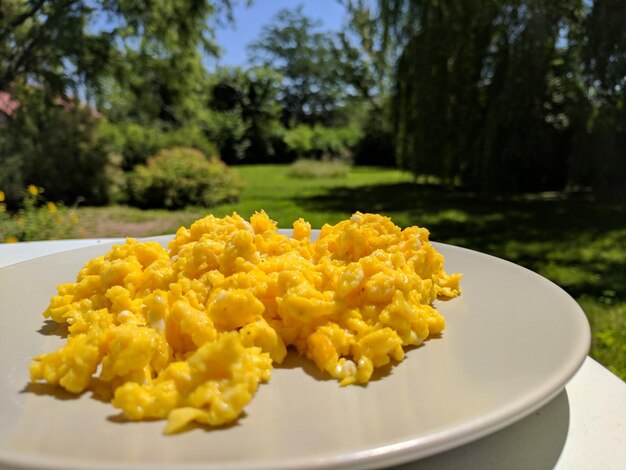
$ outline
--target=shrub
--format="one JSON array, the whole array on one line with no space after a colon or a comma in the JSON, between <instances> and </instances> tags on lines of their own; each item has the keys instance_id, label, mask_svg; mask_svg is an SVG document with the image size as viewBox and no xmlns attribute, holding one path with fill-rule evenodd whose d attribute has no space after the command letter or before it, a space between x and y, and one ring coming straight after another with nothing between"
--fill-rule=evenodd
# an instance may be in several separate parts
<instances>
[{"instance_id":1,"label":"shrub","mask_svg":"<svg viewBox=\"0 0 626 470\"><path fill-rule=\"evenodd\" d=\"M24 241L69 238L75 235L78 222L75 210L66 208L63 204L46 201L42 196L43 189L30 184L27 189L22 192L21 208L16 212L11 214L7 212L7 208L5 204L5 193L0 190L0 243L7 243Z\"/></svg>"},{"instance_id":2,"label":"shrub","mask_svg":"<svg viewBox=\"0 0 626 470\"><path fill-rule=\"evenodd\" d=\"M140 207L178 209L193 205L198 205L208 207L224 202L238 200L241 188L241 184L238 175L217 158L207 159L202 152L191 148L175 148L164 151L149 159L146 165L138 165L128 176L128 186L129 202Z\"/></svg>"},{"instance_id":3,"label":"shrub","mask_svg":"<svg viewBox=\"0 0 626 470\"><path fill-rule=\"evenodd\" d=\"M300 125L285 131L283 139L289 149L295 153L299 158L303 158L311 153L313 149L313 145L314 133L312 127L305 125Z\"/></svg>"},{"instance_id":4,"label":"shrub","mask_svg":"<svg viewBox=\"0 0 626 470\"><path fill-rule=\"evenodd\" d=\"M299 159L292 163L288 171L288 175L297 178L335 178L346 177L350 169L350 165L344 161L336 160L328 160L330 161L321 160Z\"/></svg>"},{"instance_id":5,"label":"shrub","mask_svg":"<svg viewBox=\"0 0 626 470\"><path fill-rule=\"evenodd\" d=\"M299 125L291 129L285 130L283 138L285 143L290 150L295 153L298 158L347 157L351 155L352 149L357 143L361 136L359 129L355 127L329 127L318 125L312 127L305 125Z\"/></svg>"},{"instance_id":6,"label":"shrub","mask_svg":"<svg viewBox=\"0 0 626 470\"><path fill-rule=\"evenodd\" d=\"M107 178L112 165L106 148L99 132L99 113L71 98L51 98L35 87L16 88L14 96L22 104L0 129L0 168L7 171L0 171L0 186L5 193L11 208L18 207L22 197L22 190L29 183L46 189L46 194L51 200L60 201L70 204L81 198L92 204L103 204L108 202L109 182Z\"/></svg>"},{"instance_id":7,"label":"shrub","mask_svg":"<svg viewBox=\"0 0 626 470\"><path fill-rule=\"evenodd\" d=\"M130 171L137 165L144 165L150 157L156 155L161 151L167 149L186 146L195 148L207 155L217 155L217 148L207 138L201 128L194 126L188 126L176 129L170 129L162 125L155 124L150 126L145 126L132 122L112 123L103 119L100 128L110 149L122 157L120 164L124 170Z\"/></svg>"}]
</instances>

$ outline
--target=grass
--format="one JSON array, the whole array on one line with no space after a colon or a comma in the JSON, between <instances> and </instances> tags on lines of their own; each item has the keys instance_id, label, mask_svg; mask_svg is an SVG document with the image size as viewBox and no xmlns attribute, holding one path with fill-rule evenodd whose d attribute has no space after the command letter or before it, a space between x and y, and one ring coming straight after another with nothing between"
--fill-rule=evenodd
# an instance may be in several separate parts
<instances>
[{"instance_id":1,"label":"grass","mask_svg":"<svg viewBox=\"0 0 626 470\"><path fill-rule=\"evenodd\" d=\"M81 207L77 210L80 222L79 235L84 238L123 237L127 236L140 237L173 233L182 225L188 226L195 220L207 214L205 209L191 208L174 212L166 210L142 210L137 208L117 205L106 207Z\"/></svg>"},{"instance_id":2,"label":"grass","mask_svg":"<svg viewBox=\"0 0 626 470\"><path fill-rule=\"evenodd\" d=\"M325 223L336 223L357 210L373 212L376 208L367 206L368 202L350 201L338 206L324 203L325 199L342 190L359 192L360 188L373 185L389 185L410 183L411 175L395 170L381 170L373 168L355 168L343 178L318 178L296 179L289 176L289 167L280 165L266 165L262 166L243 166L237 168L246 184L241 199L238 203L219 206L211 209L211 213L221 216L237 211L241 216L248 217L258 210L263 209L282 227L290 227L294 221L301 217L310 222L317 229ZM318 200L323 202L317 205Z\"/></svg>"},{"instance_id":3,"label":"grass","mask_svg":"<svg viewBox=\"0 0 626 470\"><path fill-rule=\"evenodd\" d=\"M323 223L335 223L347 217L356 210L381 213L390 216L400 226L419 225L428 227L434 240L466 247L498 256L527 267L556 282L575 298L588 316L594 334L590 355L626 381L626 206L603 206L582 198L566 198L550 195L506 201L482 198L471 194L445 190L428 184L415 184L411 176L395 170L367 168L355 168L343 178L323 178L295 179L288 176L288 166L268 165L237 167L246 185L239 203L223 205L210 209L214 215L223 216L236 211L246 218L257 210L264 209L282 227L290 227L294 220L303 217L318 229ZM180 224L187 225L209 211L195 208L177 212L140 210L117 206L104 208L80 208L78 214L86 236L142 236L172 233Z\"/></svg>"},{"instance_id":4,"label":"grass","mask_svg":"<svg viewBox=\"0 0 626 470\"><path fill-rule=\"evenodd\" d=\"M325 223L335 223L345 218L347 213L356 210L374 211L363 204L351 211L340 208L320 209L316 207L308 209L306 201L324 197L339 187L358 190L361 186L408 183L413 180L410 175L396 170L381 170L373 168L355 168L343 178L318 178L296 179L289 176L289 165L264 165L262 166L239 166L237 169L245 183L240 202L220 205L209 209L191 207L182 211L152 210L140 210L135 208L122 206L96 207L79 207L78 213L82 228L81 237L116 237L132 235L137 237L173 233L181 225L188 225L198 218L209 213L222 217L235 211L247 218L256 211L263 209L282 227L291 227L293 222L302 216L316 228Z\"/></svg>"},{"instance_id":5,"label":"grass","mask_svg":"<svg viewBox=\"0 0 626 470\"><path fill-rule=\"evenodd\" d=\"M304 159L300 159L291 164L287 174L296 178L318 178L342 178L347 176L351 168L349 164L345 162L337 160L323 161Z\"/></svg>"}]
</instances>

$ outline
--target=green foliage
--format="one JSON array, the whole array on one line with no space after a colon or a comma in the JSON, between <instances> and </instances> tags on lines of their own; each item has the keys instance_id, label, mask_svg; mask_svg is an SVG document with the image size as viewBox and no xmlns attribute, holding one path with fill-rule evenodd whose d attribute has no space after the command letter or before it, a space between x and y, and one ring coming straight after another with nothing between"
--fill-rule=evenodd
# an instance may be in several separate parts
<instances>
[{"instance_id":1,"label":"green foliage","mask_svg":"<svg viewBox=\"0 0 626 470\"><path fill-rule=\"evenodd\" d=\"M626 4L620 0L593 1L590 12L583 20L582 38L576 38L583 43L582 52L587 82L593 85L594 92L598 94L601 101L606 102L613 101L614 105L624 104L624 84L626 84L626 59L623 54L626 49L626 35L624 31L624 20L626 16ZM622 121L622 127L626 124Z\"/></svg>"},{"instance_id":2,"label":"green foliage","mask_svg":"<svg viewBox=\"0 0 626 470\"><path fill-rule=\"evenodd\" d=\"M352 127L328 127L317 125L313 127L314 135L314 149L318 151L322 157L327 156L334 156L349 157L351 153L351 149L355 146L361 136L361 132L358 128Z\"/></svg>"},{"instance_id":3,"label":"green foliage","mask_svg":"<svg viewBox=\"0 0 626 470\"><path fill-rule=\"evenodd\" d=\"M345 178L350 170L350 166L347 162L338 160L320 160L300 159L291 164L287 173L290 176L297 178L307 179L332 178Z\"/></svg>"},{"instance_id":4,"label":"green foliage","mask_svg":"<svg viewBox=\"0 0 626 470\"><path fill-rule=\"evenodd\" d=\"M109 178L115 174L115 162L111 160L108 151L99 131L99 115L88 107L80 104L72 98L51 97L41 90L31 86L16 87L14 96L20 103L12 118L7 119L5 125L0 126L0 184L6 192L9 203L14 204L21 198L21 188L31 183L46 189L49 198L71 204L80 199L92 204L106 203L114 186Z\"/></svg>"},{"instance_id":5,"label":"green foliage","mask_svg":"<svg viewBox=\"0 0 626 470\"><path fill-rule=\"evenodd\" d=\"M583 137L582 142L589 150L583 163L588 170L595 192L604 199L614 201L626 201L626 161L624 150L626 146L626 35L623 30L626 20L626 3L618 0L594 1L588 16L584 19L581 40L585 82L591 91L596 106L590 120L588 133Z\"/></svg>"},{"instance_id":6,"label":"green foliage","mask_svg":"<svg viewBox=\"0 0 626 470\"><path fill-rule=\"evenodd\" d=\"M219 69L209 80L208 89L209 97L208 104L209 108L204 121L207 132L218 145L221 158L228 163L241 162L262 162L270 159L277 160L283 159L280 146L282 129L279 119L281 110L277 97L280 84L280 77L276 72L266 68L256 67L246 70L237 69Z\"/></svg>"},{"instance_id":7,"label":"green foliage","mask_svg":"<svg viewBox=\"0 0 626 470\"><path fill-rule=\"evenodd\" d=\"M173 2L166 0L153 0L149 2L138 2L134 0L77 0L73 1L41 0L4 0L0 7L0 90L6 90L18 76L30 83L37 83L53 94L63 93L80 85L97 92L111 71L110 67L124 62L126 52L138 53L142 57L158 57L164 60L188 57L199 48L214 56L218 52L210 33L212 28L206 24L221 8L230 13L231 1L184 0ZM107 18L106 26L98 28L91 27L102 18ZM186 81L182 73L176 78L180 81Z\"/></svg>"},{"instance_id":8,"label":"green foliage","mask_svg":"<svg viewBox=\"0 0 626 470\"><path fill-rule=\"evenodd\" d=\"M338 0L345 6L347 19L344 23L344 30L338 33L338 46L336 50L343 80L355 89L360 97L364 98L371 104L380 105L381 99L389 96L393 81L393 66L397 60L398 48L385 34L385 30L381 25L382 21L380 9L375 6L375 2L371 2L367 0Z\"/></svg>"},{"instance_id":9,"label":"green foliage","mask_svg":"<svg viewBox=\"0 0 626 470\"><path fill-rule=\"evenodd\" d=\"M218 154L217 148L207 139L203 130L196 126L188 126L180 128L169 128L156 124L144 126L133 122L112 123L104 118L100 124L100 130L108 146L112 152L121 156L121 167L126 171L130 171L137 165L145 164L149 157L153 156L166 149L186 146L196 148L205 155L214 156Z\"/></svg>"},{"instance_id":10,"label":"green foliage","mask_svg":"<svg viewBox=\"0 0 626 470\"><path fill-rule=\"evenodd\" d=\"M122 169L129 170L164 148L176 146L194 146L212 156L218 152L207 140L200 119L205 110L202 95L205 76L203 57L216 55L218 51L212 37L214 24L207 22L223 13L230 14L231 0L194 0L137 2L133 0L76 0L64 2L49 0L9 0L0 4L0 91L7 91L22 104L16 113L0 130L0 183L5 188L10 203L17 203L20 188L29 181L46 188L51 197L71 203L78 198L85 198L91 205L124 199ZM90 107L106 114L110 120L98 124L97 114Z\"/></svg>"},{"instance_id":11,"label":"green foliage","mask_svg":"<svg viewBox=\"0 0 626 470\"><path fill-rule=\"evenodd\" d=\"M562 1L487 0L427 2L381 0L382 27L402 49L397 65L393 106L395 144L399 164L417 174L437 175L448 187L460 183L486 194L522 193L527 191L560 190L569 185L592 184L597 195L612 193L617 200L626 196L623 181L626 176L626 162L623 157L624 139L624 105L626 66L626 43L623 32L626 10L623 2L593 2L589 9L582 0Z\"/></svg>"},{"instance_id":12,"label":"green foliage","mask_svg":"<svg viewBox=\"0 0 626 470\"><path fill-rule=\"evenodd\" d=\"M319 31L320 23L304 16L301 6L293 10L285 9L278 12L270 25L263 27L259 39L249 46L252 62L274 69L282 75L283 81L280 93L280 100L283 107L282 123L286 126L303 123L311 124L318 123L329 124L335 110L349 94L341 75L341 68L337 53L338 47L329 33Z\"/></svg>"},{"instance_id":13,"label":"green foliage","mask_svg":"<svg viewBox=\"0 0 626 470\"><path fill-rule=\"evenodd\" d=\"M42 195L44 189L30 184L27 189L21 192L20 209L13 213L8 213L5 202L5 193L0 190L0 243L8 243L25 241L70 238L76 234L78 219L75 209L68 209L61 203L47 202Z\"/></svg>"},{"instance_id":14,"label":"green foliage","mask_svg":"<svg viewBox=\"0 0 626 470\"><path fill-rule=\"evenodd\" d=\"M311 153L314 147L314 137L315 135L313 129L307 125L300 125L285 131L283 138L288 148L301 158Z\"/></svg>"},{"instance_id":15,"label":"green foliage","mask_svg":"<svg viewBox=\"0 0 626 470\"><path fill-rule=\"evenodd\" d=\"M318 124L312 127L307 125L300 125L293 128L285 130L283 138L286 146L300 158L319 158L340 157L347 158L351 155L351 151L360 139L361 133L359 129L353 126L347 127L327 127Z\"/></svg>"},{"instance_id":16,"label":"green foliage","mask_svg":"<svg viewBox=\"0 0 626 470\"><path fill-rule=\"evenodd\" d=\"M154 56L144 51L125 50L124 56L112 64L113 73L104 81L98 101L100 106L112 121L118 123L129 121L148 126L158 122L160 126L174 128L186 126L199 121L204 111L204 96L202 84L206 79L206 73L203 68L199 52L195 50L179 52L166 57Z\"/></svg>"},{"instance_id":17,"label":"green foliage","mask_svg":"<svg viewBox=\"0 0 626 470\"><path fill-rule=\"evenodd\" d=\"M200 151L189 148L174 148L162 151L154 157L149 159L146 165L138 165L128 177L128 190L130 203L142 207L152 207L172 209L178 209L194 205L209 207L224 202L234 201L238 198L241 188L238 175L218 159L207 159Z\"/></svg>"}]
</instances>

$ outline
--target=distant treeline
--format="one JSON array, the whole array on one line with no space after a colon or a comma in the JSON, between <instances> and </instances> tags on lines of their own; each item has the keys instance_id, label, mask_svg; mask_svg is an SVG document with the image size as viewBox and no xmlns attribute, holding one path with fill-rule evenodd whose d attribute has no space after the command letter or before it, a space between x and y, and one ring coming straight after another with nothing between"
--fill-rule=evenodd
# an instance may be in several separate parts
<instances>
[{"instance_id":1,"label":"distant treeline","mask_svg":"<svg viewBox=\"0 0 626 470\"><path fill-rule=\"evenodd\" d=\"M46 189L47 197L71 203L81 197L92 205L126 200L129 174L168 148L194 147L208 157L218 156L227 164L293 161L299 158L337 160L359 164L397 166L450 188L461 188L487 195L508 195L534 191L578 190L606 200L624 200L626 193L626 3L622 0L438 0L341 0L346 12L343 31L324 31L320 22L308 18L300 7L280 11L249 47L249 67L210 69L206 64L220 53L212 35L219 22L234 20L231 0L191 0L140 2L133 0L81 0L72 2L14 0L0 4L0 187L11 206L29 183Z\"/></svg>"}]
</instances>

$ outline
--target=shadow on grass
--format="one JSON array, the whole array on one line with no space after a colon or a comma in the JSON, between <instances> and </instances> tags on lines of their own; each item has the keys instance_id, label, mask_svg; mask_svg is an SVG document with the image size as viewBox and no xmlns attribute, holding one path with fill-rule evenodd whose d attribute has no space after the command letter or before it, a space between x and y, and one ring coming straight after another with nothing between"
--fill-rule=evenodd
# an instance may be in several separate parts
<instances>
[{"instance_id":1,"label":"shadow on grass","mask_svg":"<svg viewBox=\"0 0 626 470\"><path fill-rule=\"evenodd\" d=\"M331 211L351 213L358 210L389 215L399 226L418 225L427 227L431 233L431 239L488 253L525 266L551 279L576 297L587 295L599 298L608 298L612 301L626 301L626 206L605 206L581 197L566 197L560 193L506 200L488 199L471 193L446 190L438 187L406 183L363 186L356 188L342 187L329 189L325 194L298 198L297 203L305 209L312 211Z\"/></svg>"}]
</instances>

